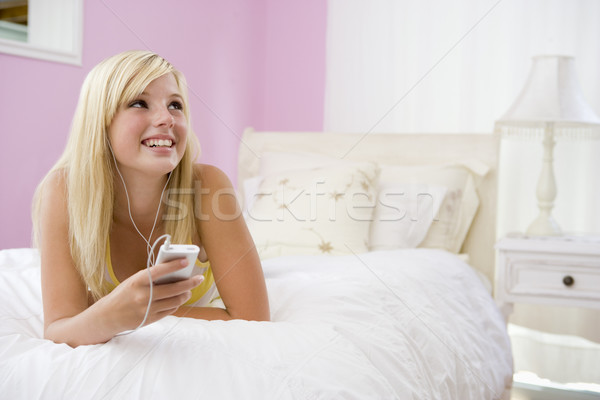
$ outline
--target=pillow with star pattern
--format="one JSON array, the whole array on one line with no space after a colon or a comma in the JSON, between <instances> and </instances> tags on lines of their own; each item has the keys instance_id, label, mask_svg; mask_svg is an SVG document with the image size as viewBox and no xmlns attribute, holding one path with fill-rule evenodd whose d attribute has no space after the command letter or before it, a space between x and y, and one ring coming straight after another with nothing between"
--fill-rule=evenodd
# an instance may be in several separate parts
<instances>
[{"instance_id":1,"label":"pillow with star pattern","mask_svg":"<svg viewBox=\"0 0 600 400\"><path fill-rule=\"evenodd\" d=\"M364 162L362 163L347 163L312 169L286 171L270 175L263 178L249 208L246 213L247 224L262 259L279 256L296 255L338 255L368 252L370 226L376 202L379 169L375 163Z\"/></svg>"}]
</instances>

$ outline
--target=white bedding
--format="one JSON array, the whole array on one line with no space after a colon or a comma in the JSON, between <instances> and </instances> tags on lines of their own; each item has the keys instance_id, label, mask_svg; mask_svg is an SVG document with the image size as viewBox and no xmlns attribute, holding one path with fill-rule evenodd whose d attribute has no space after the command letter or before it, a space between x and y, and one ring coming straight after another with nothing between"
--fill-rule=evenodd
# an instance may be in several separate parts
<instances>
[{"instance_id":1,"label":"white bedding","mask_svg":"<svg viewBox=\"0 0 600 400\"><path fill-rule=\"evenodd\" d=\"M73 348L42 339L42 314L38 252L30 249L0 250L0 397L10 399L64 398L77 399L178 399L182 398L231 399L493 399L507 397L512 378L512 359L509 341L503 319L477 276L469 266L450 253L425 249L367 253L356 256L325 256L281 257L263 262L268 289L273 322L221 321L209 322L184 318L168 317L129 335L117 337L105 344Z\"/></svg>"}]
</instances>

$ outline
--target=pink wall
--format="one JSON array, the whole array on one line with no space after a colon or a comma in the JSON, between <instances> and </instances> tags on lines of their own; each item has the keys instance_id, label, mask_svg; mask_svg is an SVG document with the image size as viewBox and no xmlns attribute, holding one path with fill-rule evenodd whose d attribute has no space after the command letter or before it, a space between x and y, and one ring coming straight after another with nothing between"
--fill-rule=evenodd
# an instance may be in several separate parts
<instances>
[{"instance_id":1,"label":"pink wall","mask_svg":"<svg viewBox=\"0 0 600 400\"><path fill-rule=\"evenodd\" d=\"M299 2L267 0L249 2L237 1L187 1L178 3L178 7L149 6L146 0L124 2L108 0L104 2L85 2L83 66L79 67L0 54L0 137L3 143L0 159L0 248L29 247L31 234L30 205L35 186L63 151L82 80L92 67L106 57L127 49L149 49L163 55L185 74L189 85L193 127L201 142L203 150L201 161L220 166L235 183L237 151L241 134L247 125L262 130L322 130L325 60L326 1L316 0Z\"/></svg>"},{"instance_id":2,"label":"pink wall","mask_svg":"<svg viewBox=\"0 0 600 400\"><path fill-rule=\"evenodd\" d=\"M266 10L267 22L264 92L265 129L278 130L308 130L321 131L323 127L324 109L326 36L326 0L297 1L285 0L269 0Z\"/></svg>"}]
</instances>

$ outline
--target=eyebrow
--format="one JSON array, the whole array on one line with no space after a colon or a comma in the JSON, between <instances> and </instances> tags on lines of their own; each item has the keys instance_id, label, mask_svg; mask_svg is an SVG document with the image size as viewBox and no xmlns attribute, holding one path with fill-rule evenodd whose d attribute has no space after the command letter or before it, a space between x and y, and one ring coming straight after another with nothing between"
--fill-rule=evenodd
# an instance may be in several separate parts
<instances>
[{"instance_id":1,"label":"eyebrow","mask_svg":"<svg viewBox=\"0 0 600 400\"><path fill-rule=\"evenodd\" d=\"M176 97L182 100L183 100L183 98L181 94L177 93L173 93L168 96L169 97ZM149 94L145 91L144 91L140 93L139 96L149 96Z\"/></svg>"}]
</instances>

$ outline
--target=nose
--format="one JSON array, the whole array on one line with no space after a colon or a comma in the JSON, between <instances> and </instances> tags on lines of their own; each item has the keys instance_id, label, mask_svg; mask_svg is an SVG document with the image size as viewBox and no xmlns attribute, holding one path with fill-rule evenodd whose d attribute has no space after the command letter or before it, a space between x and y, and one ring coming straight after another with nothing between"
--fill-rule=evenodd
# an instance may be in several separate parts
<instances>
[{"instance_id":1,"label":"nose","mask_svg":"<svg viewBox=\"0 0 600 400\"><path fill-rule=\"evenodd\" d=\"M169 127L169 128L173 126L175 122L174 118L171 114L167 108L162 108L158 110L157 110L154 117L154 125L158 127L159 126L165 126Z\"/></svg>"}]
</instances>

